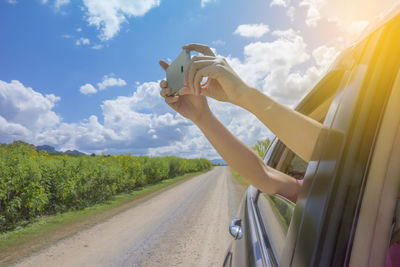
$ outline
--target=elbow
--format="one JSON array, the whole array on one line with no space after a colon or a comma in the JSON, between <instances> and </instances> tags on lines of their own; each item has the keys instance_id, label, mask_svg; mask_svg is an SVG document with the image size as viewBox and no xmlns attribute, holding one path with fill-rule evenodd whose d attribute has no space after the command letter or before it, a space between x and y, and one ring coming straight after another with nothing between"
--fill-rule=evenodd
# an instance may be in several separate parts
<instances>
[{"instance_id":1,"label":"elbow","mask_svg":"<svg viewBox=\"0 0 400 267\"><path fill-rule=\"evenodd\" d=\"M253 177L254 183L252 183L254 186L264 193L271 194L275 194L279 192L279 184L274 177L276 176L274 170L266 165L262 160L259 169L259 171L255 172Z\"/></svg>"}]
</instances>

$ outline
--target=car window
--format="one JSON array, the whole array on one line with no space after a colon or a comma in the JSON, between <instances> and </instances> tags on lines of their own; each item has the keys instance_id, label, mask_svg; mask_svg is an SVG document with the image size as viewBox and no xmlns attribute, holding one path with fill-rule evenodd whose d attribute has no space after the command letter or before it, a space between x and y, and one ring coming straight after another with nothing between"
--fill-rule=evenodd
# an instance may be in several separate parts
<instances>
[{"instance_id":1,"label":"car window","mask_svg":"<svg viewBox=\"0 0 400 267\"><path fill-rule=\"evenodd\" d=\"M263 158L265 163L267 163L270 158L275 146L276 146L276 145L278 141L278 139L277 138L273 138L270 144L267 149L266 153Z\"/></svg>"},{"instance_id":2,"label":"car window","mask_svg":"<svg viewBox=\"0 0 400 267\"><path fill-rule=\"evenodd\" d=\"M277 168L280 158L281 160L282 153L283 153L285 149L285 145L280 141L276 139L276 140L273 147L270 147L269 151L268 151L264 161L267 165L273 168Z\"/></svg>"},{"instance_id":3,"label":"car window","mask_svg":"<svg viewBox=\"0 0 400 267\"><path fill-rule=\"evenodd\" d=\"M276 260L278 260L283 248L286 236L296 203L294 203L281 196L261 193L257 201L257 205L260 217L264 225L265 235L266 241L271 244L271 247ZM289 149L280 141L276 141L274 146L269 149L264 160L269 166L277 169L299 180L303 180L308 163L303 160Z\"/></svg>"}]
</instances>

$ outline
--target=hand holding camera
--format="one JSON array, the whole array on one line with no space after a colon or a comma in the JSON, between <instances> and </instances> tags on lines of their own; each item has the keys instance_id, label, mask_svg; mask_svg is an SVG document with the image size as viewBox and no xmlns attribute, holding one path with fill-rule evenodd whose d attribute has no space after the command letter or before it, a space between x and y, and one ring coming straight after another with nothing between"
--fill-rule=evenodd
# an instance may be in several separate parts
<instances>
[{"instance_id":1,"label":"hand holding camera","mask_svg":"<svg viewBox=\"0 0 400 267\"><path fill-rule=\"evenodd\" d=\"M210 109L209 109L206 97L202 96L186 95L181 95L177 94L177 92L184 83L184 73L179 70L179 67L177 73L176 71L171 81L171 75L169 80L174 85L172 89L168 82L164 80L160 82L160 86L162 89L160 95L165 98L165 102L177 112L183 116L191 120L196 124L200 122L202 118L206 115L211 113ZM168 73L169 64L161 59L159 63L164 70ZM175 68L171 68L172 71Z\"/></svg>"},{"instance_id":2,"label":"hand holding camera","mask_svg":"<svg viewBox=\"0 0 400 267\"><path fill-rule=\"evenodd\" d=\"M204 56L193 56L189 65L185 73L186 88L181 90L179 94L191 94L208 96L220 101L233 103L240 106L241 96L248 91L249 87L235 72L228 63L226 59L221 57L217 57L214 53L208 46L197 44L191 44L183 46L185 50L200 52ZM200 84L204 78L208 78L207 82L203 84Z\"/></svg>"},{"instance_id":3,"label":"hand holding camera","mask_svg":"<svg viewBox=\"0 0 400 267\"><path fill-rule=\"evenodd\" d=\"M199 44L190 44L182 47L186 52L182 52L178 57L171 65L172 67L170 73L167 68L167 78L168 84L171 84L170 79L175 87L175 83L178 70L181 83L182 79L182 68L184 73L183 77L184 85L179 89L173 88L172 92L181 95L201 95L211 97L219 101L228 102L241 106L242 95L247 93L249 87L235 72L227 62L225 58L217 57L214 53L208 46ZM186 51L195 51L202 54L202 56L192 56L188 62L187 59L182 60L182 53L189 53ZM202 84L203 78L207 78L206 82Z\"/></svg>"}]
</instances>

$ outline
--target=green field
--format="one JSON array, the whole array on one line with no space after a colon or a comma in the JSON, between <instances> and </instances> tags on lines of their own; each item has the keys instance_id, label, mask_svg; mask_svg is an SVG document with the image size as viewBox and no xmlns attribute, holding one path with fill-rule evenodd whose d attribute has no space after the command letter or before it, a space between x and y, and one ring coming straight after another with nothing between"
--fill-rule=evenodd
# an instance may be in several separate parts
<instances>
[{"instance_id":1,"label":"green field","mask_svg":"<svg viewBox=\"0 0 400 267\"><path fill-rule=\"evenodd\" d=\"M82 156L52 155L42 151L38 151L32 146L19 142L15 142L8 145L0 145L0 232L9 231L28 224L35 218L80 209L110 200L114 195L130 192L139 187L152 184L187 173L196 172L211 169L211 163L205 159L184 159L171 156L162 158L157 157L122 155L114 156Z\"/></svg>"}]
</instances>

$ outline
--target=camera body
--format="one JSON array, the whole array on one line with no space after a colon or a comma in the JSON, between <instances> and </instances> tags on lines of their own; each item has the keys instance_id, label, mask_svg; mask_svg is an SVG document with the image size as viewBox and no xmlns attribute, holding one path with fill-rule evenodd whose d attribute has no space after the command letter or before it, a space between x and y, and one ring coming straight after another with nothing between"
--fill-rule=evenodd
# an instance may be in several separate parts
<instances>
[{"instance_id":1,"label":"camera body","mask_svg":"<svg viewBox=\"0 0 400 267\"><path fill-rule=\"evenodd\" d=\"M183 87L184 87L184 78L186 69L190 62L191 58L190 51L186 49L185 48L169 66L166 71L166 72L168 87L172 89L171 93L167 96L171 96L174 95L177 91Z\"/></svg>"}]
</instances>

